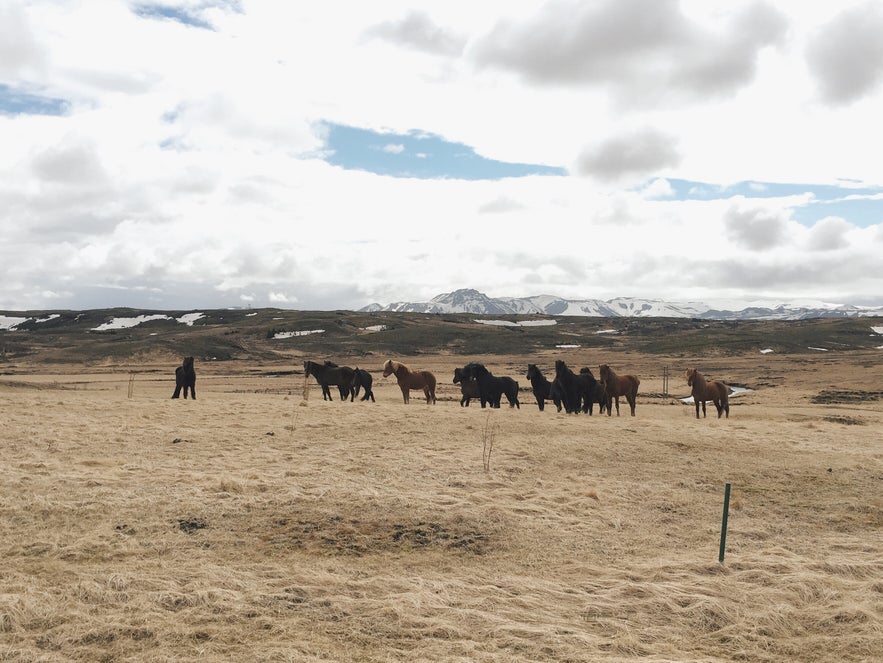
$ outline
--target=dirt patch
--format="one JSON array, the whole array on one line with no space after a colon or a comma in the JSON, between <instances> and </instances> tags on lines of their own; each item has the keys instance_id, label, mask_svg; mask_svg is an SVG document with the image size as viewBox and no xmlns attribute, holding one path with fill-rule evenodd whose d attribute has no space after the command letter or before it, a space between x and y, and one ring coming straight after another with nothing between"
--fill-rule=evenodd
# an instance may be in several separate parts
<instances>
[{"instance_id":1,"label":"dirt patch","mask_svg":"<svg viewBox=\"0 0 883 663\"><path fill-rule=\"evenodd\" d=\"M179 519L177 522L179 529L184 532L190 534L198 530L206 528L207 524L203 519L197 518L187 518L185 519Z\"/></svg>"},{"instance_id":2,"label":"dirt patch","mask_svg":"<svg viewBox=\"0 0 883 663\"><path fill-rule=\"evenodd\" d=\"M824 421L846 425L864 425L865 422L862 420L854 417L844 416L827 416L822 418Z\"/></svg>"},{"instance_id":3,"label":"dirt patch","mask_svg":"<svg viewBox=\"0 0 883 663\"><path fill-rule=\"evenodd\" d=\"M282 519L276 520L271 531L263 537L266 542L275 546L306 548L329 554L360 555L383 552L395 549L410 549L433 548L465 551L475 554L486 554L495 536L478 524L454 519L450 520L438 519L427 520L417 519L405 522L382 517L369 519L357 519L331 514L323 517L296 520Z\"/></svg>"},{"instance_id":4,"label":"dirt patch","mask_svg":"<svg viewBox=\"0 0 883 663\"><path fill-rule=\"evenodd\" d=\"M840 390L824 390L810 400L816 404L852 404L866 402L873 402L883 398L883 391Z\"/></svg>"}]
</instances>

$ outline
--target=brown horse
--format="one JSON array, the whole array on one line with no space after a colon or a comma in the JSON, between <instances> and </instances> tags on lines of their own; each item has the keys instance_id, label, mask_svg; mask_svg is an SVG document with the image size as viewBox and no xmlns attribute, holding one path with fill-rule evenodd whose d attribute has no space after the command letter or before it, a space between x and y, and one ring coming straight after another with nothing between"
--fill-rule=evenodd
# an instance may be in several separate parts
<instances>
[{"instance_id":1,"label":"brown horse","mask_svg":"<svg viewBox=\"0 0 883 663\"><path fill-rule=\"evenodd\" d=\"M635 375L628 375L618 376L608 365L604 364L599 366L600 381L605 383L608 397L613 399L617 412L617 416L619 416L619 397L624 395L630 407L631 416L635 416L636 402L636 397L640 381ZM608 416L613 415L608 400Z\"/></svg>"},{"instance_id":2,"label":"brown horse","mask_svg":"<svg viewBox=\"0 0 883 663\"><path fill-rule=\"evenodd\" d=\"M402 363L391 360L387 360L383 367L383 378L393 374L396 376L398 384L401 390L405 404L409 403L409 393L411 389L422 389L425 395L427 404L436 402L435 390L436 386L436 379L433 373L423 370L412 371L408 366Z\"/></svg>"},{"instance_id":3,"label":"brown horse","mask_svg":"<svg viewBox=\"0 0 883 663\"><path fill-rule=\"evenodd\" d=\"M699 418L700 402L704 418L706 414L706 401L710 400L714 403L720 419L724 411L729 418L728 388L722 381L708 381L696 368L686 369L685 375L688 386L692 386L692 395L696 409L696 418Z\"/></svg>"}]
</instances>

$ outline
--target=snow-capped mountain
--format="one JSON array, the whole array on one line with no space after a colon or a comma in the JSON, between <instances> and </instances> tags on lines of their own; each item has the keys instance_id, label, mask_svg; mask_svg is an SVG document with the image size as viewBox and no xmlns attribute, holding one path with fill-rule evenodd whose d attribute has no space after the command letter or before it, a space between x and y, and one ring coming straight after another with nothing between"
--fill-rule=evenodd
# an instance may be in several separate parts
<instances>
[{"instance_id":1,"label":"snow-capped mountain","mask_svg":"<svg viewBox=\"0 0 883 663\"><path fill-rule=\"evenodd\" d=\"M607 317L661 317L698 318L724 320L757 319L794 320L825 317L883 316L883 307L861 307L849 305L791 305L783 304L773 307L750 307L739 310L716 309L701 302L669 302L657 300L624 297L607 300L569 300L549 295L542 295L519 298L492 298L474 289L462 289L438 295L428 302L397 302L386 305L374 304L364 307L362 311L379 311L437 313L468 313L484 315L519 314Z\"/></svg>"}]
</instances>

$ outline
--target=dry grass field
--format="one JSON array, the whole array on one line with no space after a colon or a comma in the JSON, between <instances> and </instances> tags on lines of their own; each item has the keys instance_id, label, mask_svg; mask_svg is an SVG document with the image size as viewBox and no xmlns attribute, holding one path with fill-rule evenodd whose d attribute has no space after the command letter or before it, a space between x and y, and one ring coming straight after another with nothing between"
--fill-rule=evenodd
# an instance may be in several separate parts
<instances>
[{"instance_id":1,"label":"dry grass field","mask_svg":"<svg viewBox=\"0 0 883 663\"><path fill-rule=\"evenodd\" d=\"M383 358L348 360L374 372L377 403L323 402L318 386L289 371L299 364L252 366L237 362L197 363L197 400L171 400L174 365L23 366L0 377L0 661L880 661L883 645L883 365L881 351L718 357L712 361L574 349L557 352L575 367L605 363L642 377L636 417L571 416L537 408L530 392L523 392L521 410L462 408L450 375L465 359L444 354L394 358L438 373L439 403L427 407L416 392L406 407L392 378L380 379ZM694 364L709 375L754 389L731 400L731 418L695 420L692 407L661 394L663 365L672 366L671 395L688 396L683 369ZM503 357L486 362L493 372L523 378L528 360L550 373L556 354ZM732 484L726 560L717 562L725 482Z\"/></svg>"}]
</instances>

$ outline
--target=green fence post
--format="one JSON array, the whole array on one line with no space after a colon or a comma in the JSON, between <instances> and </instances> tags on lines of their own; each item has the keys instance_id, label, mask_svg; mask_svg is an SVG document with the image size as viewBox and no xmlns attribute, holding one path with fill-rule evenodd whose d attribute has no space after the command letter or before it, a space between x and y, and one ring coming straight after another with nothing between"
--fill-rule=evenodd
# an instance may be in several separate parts
<instances>
[{"instance_id":1,"label":"green fence post","mask_svg":"<svg viewBox=\"0 0 883 663\"><path fill-rule=\"evenodd\" d=\"M731 488L731 483L726 483L725 488L725 492L720 540L719 558L719 562L723 564L725 553L728 513Z\"/></svg>"}]
</instances>

